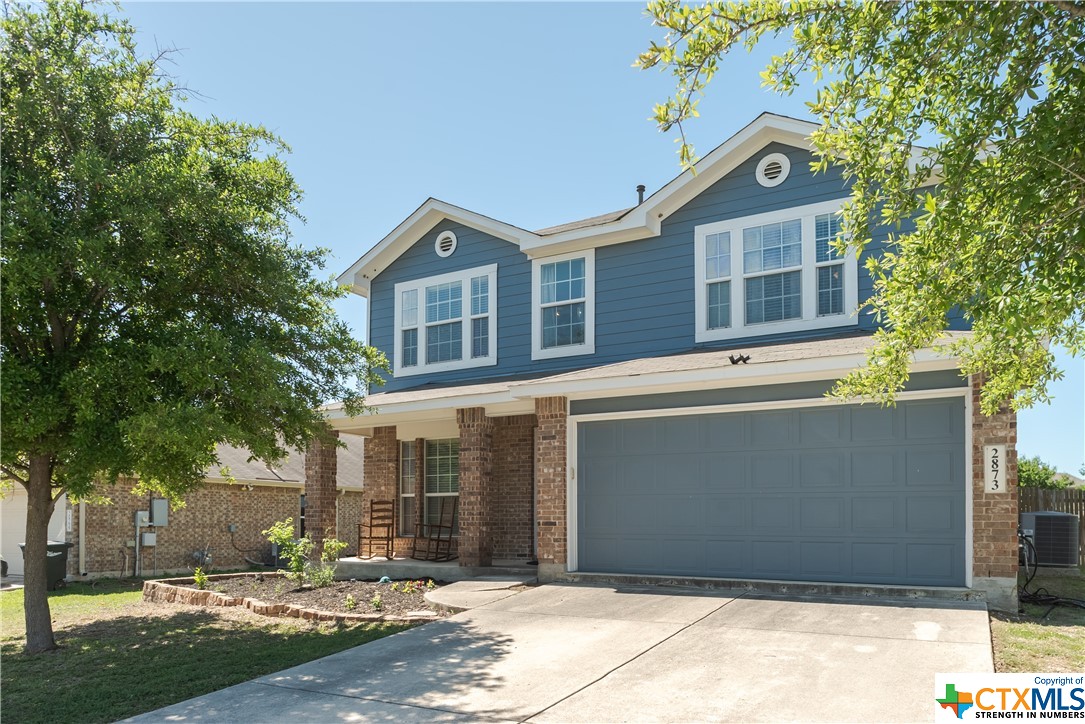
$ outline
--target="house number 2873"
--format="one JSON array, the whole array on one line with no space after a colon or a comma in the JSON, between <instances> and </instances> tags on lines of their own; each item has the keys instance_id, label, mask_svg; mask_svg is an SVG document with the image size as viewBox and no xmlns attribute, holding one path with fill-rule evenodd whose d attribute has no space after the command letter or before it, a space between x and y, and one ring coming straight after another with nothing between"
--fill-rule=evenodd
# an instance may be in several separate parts
<instances>
[{"instance_id":1,"label":"house number 2873","mask_svg":"<svg viewBox=\"0 0 1085 724\"><path fill-rule=\"evenodd\" d=\"M990 445L984 447L984 467L985 491L991 493L999 493L1006 492L1006 445Z\"/></svg>"}]
</instances>

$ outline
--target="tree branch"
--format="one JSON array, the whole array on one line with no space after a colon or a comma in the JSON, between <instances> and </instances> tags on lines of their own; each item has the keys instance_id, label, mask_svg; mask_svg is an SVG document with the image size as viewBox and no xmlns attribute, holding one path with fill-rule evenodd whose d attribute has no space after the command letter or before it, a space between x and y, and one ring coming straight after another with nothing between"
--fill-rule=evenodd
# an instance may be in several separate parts
<instances>
[{"instance_id":1,"label":"tree branch","mask_svg":"<svg viewBox=\"0 0 1085 724\"><path fill-rule=\"evenodd\" d=\"M20 483L25 487L29 484L28 478L24 477L17 473L10 467L5 464L0 466L0 472L4 476L12 479Z\"/></svg>"},{"instance_id":2,"label":"tree branch","mask_svg":"<svg viewBox=\"0 0 1085 724\"><path fill-rule=\"evenodd\" d=\"M1076 0L1045 0L1050 2L1060 9L1068 12L1075 17L1085 17L1085 3L1074 1Z\"/></svg>"}]
</instances>

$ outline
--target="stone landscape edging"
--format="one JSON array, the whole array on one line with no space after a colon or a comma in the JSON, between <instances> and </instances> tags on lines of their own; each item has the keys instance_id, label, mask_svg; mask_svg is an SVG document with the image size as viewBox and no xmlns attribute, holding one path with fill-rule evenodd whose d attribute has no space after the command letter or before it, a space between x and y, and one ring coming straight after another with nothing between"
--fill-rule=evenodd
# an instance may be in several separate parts
<instances>
[{"instance_id":1,"label":"stone landscape edging","mask_svg":"<svg viewBox=\"0 0 1085 724\"><path fill-rule=\"evenodd\" d=\"M374 622L418 622L432 620L436 615L409 615L330 612L286 603L271 604L257 599L232 596L208 589L197 589L188 587L195 584L195 579L191 577L150 580L144 582L142 597L144 601L158 603L178 603L206 607L220 607L241 606L259 615L270 617L293 617L305 620L347 623ZM212 582L218 580L259 576L275 578L284 577L279 573L236 573L207 575L207 581Z\"/></svg>"}]
</instances>

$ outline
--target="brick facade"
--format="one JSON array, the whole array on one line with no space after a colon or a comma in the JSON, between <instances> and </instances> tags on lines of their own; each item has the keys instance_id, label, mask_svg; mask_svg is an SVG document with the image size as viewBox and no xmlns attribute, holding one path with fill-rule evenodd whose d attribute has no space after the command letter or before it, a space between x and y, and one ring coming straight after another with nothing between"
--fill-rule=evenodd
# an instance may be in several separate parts
<instances>
[{"instance_id":1,"label":"brick facade","mask_svg":"<svg viewBox=\"0 0 1085 724\"><path fill-rule=\"evenodd\" d=\"M484 407L460 409L456 411L459 430L459 531L458 552L461 566L488 566L492 564L493 546L491 523L491 503L493 483L493 421L486 415Z\"/></svg>"},{"instance_id":2,"label":"brick facade","mask_svg":"<svg viewBox=\"0 0 1085 724\"><path fill-rule=\"evenodd\" d=\"M194 551L209 549L216 570L247 568L246 557L261 562L270 562L271 546L261 533L275 521L293 518L296 524L300 514L301 487L246 486L237 484L206 483L185 496L185 507L170 506L168 524L156 530L156 546L141 548L143 574L190 570L195 564ZM134 515L137 510L148 510L148 496L132 494L133 483L129 481L105 491L110 503L85 503L85 564L87 573L93 575L132 575L134 562L134 549L126 544L135 539ZM79 516L80 505L73 505L72 548L69 554L69 573L78 575ZM236 524L239 528L232 536L228 530L230 524Z\"/></svg>"},{"instance_id":3,"label":"brick facade","mask_svg":"<svg viewBox=\"0 0 1085 724\"><path fill-rule=\"evenodd\" d=\"M1016 578L1018 571L1017 537L1018 515L1017 454L1015 447L1017 439L1016 413L1006 404L994 415L987 417L980 410L981 377L973 376L971 380L972 410L972 429L973 555L973 575L977 578ZM1006 473L1007 491L1003 493L985 493L983 455L984 445L1006 444Z\"/></svg>"},{"instance_id":4,"label":"brick facade","mask_svg":"<svg viewBox=\"0 0 1085 724\"><path fill-rule=\"evenodd\" d=\"M307 505L305 514L306 532L314 543L314 558L320 558L324 537L334 536L337 522L336 503L337 461L337 447L338 431L327 430L324 437L314 438L308 446L305 457L305 492Z\"/></svg>"},{"instance_id":5,"label":"brick facade","mask_svg":"<svg viewBox=\"0 0 1085 724\"><path fill-rule=\"evenodd\" d=\"M540 567L540 574L544 575L544 567L564 567L567 559L566 502L567 437L567 397L546 397L535 399L537 425L534 438L536 495L535 504L538 529L537 540L537 554Z\"/></svg>"},{"instance_id":6,"label":"brick facade","mask_svg":"<svg viewBox=\"0 0 1085 724\"><path fill-rule=\"evenodd\" d=\"M491 522L493 534L493 559L498 560L529 560L534 558L534 431L536 420L534 415L493 418L493 495L491 501Z\"/></svg>"}]
</instances>

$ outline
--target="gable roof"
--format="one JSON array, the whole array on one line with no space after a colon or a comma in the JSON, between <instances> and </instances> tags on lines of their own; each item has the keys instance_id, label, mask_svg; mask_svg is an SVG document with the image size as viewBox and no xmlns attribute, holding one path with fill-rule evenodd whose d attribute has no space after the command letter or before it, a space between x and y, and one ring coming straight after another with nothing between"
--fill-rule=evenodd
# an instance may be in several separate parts
<instances>
[{"instance_id":1,"label":"gable roof","mask_svg":"<svg viewBox=\"0 0 1085 724\"><path fill-rule=\"evenodd\" d=\"M813 149L808 137L819 127L815 123L770 113L763 113L752 122L717 147L696 164L696 170L686 170L636 206L629 209L531 232L512 225L433 198L428 199L406 219L338 277L339 283L349 285L355 293L368 298L370 282L437 223L446 218L515 244L530 257L540 257L640 239L658 235L663 220L769 143L776 142L809 150Z\"/></svg>"}]
</instances>

